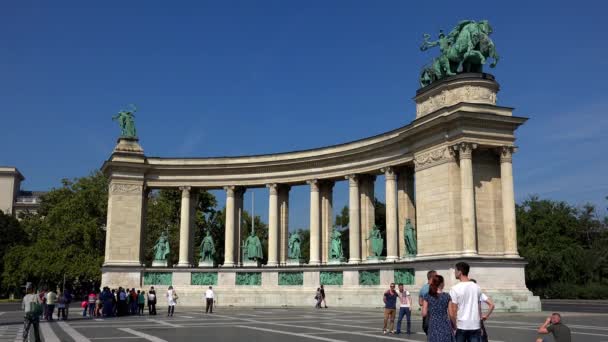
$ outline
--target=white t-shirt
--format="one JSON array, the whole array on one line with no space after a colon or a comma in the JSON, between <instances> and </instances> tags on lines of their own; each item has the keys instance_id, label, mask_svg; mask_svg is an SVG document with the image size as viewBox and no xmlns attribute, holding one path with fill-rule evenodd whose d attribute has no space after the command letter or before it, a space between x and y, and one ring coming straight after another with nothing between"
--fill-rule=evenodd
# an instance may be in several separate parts
<instances>
[{"instance_id":1,"label":"white t-shirt","mask_svg":"<svg viewBox=\"0 0 608 342\"><path fill-rule=\"evenodd\" d=\"M457 328L463 330L475 330L480 329L480 322L479 307L481 294L481 290L479 286L471 281L467 281L455 285L451 288L449 293L451 298L451 302L458 305L457 320Z\"/></svg>"},{"instance_id":2,"label":"white t-shirt","mask_svg":"<svg viewBox=\"0 0 608 342\"><path fill-rule=\"evenodd\" d=\"M214 294L212 290L211 289L207 289L209 290L206 290L205 297L207 299L212 299L214 298Z\"/></svg>"},{"instance_id":3,"label":"white t-shirt","mask_svg":"<svg viewBox=\"0 0 608 342\"><path fill-rule=\"evenodd\" d=\"M28 294L23 297L22 304L22 309L23 307L25 313L27 313L31 311L31 303L41 303L37 294Z\"/></svg>"}]
</instances>

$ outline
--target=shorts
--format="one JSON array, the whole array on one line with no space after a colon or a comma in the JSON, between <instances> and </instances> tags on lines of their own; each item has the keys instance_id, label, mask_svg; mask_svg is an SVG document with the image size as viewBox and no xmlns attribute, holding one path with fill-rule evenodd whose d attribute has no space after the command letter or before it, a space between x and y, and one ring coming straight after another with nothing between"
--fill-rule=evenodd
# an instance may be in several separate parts
<instances>
[{"instance_id":1,"label":"shorts","mask_svg":"<svg viewBox=\"0 0 608 342\"><path fill-rule=\"evenodd\" d=\"M384 318L387 319L391 318L394 319L396 314L396 309L391 309L385 308L384 311Z\"/></svg>"}]
</instances>

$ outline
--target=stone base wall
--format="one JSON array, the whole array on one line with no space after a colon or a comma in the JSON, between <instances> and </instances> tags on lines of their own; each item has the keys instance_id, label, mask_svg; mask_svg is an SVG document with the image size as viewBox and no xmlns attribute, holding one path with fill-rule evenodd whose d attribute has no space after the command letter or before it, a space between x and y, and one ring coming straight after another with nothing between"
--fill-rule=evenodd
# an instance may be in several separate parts
<instances>
[{"instance_id":1,"label":"stone base wall","mask_svg":"<svg viewBox=\"0 0 608 342\"><path fill-rule=\"evenodd\" d=\"M383 293L391 282L399 282L399 276L412 271L405 288L412 293L414 303L418 302L418 292L422 285L426 283L426 273L431 269L435 270L445 278L447 290L455 284L453 265L457 262L463 260L471 265L470 276L476 279L485 293L491 297L496 304L496 311L522 312L541 311L540 300L525 288L524 268L525 264L522 260L492 258L471 258L465 259L419 260L407 262L367 265L351 265L311 267L253 268L230 269L212 268L199 269L143 268L126 268L104 267L101 285L115 288L119 286L147 290L153 285L156 289L160 307L166 305L165 292L170 284L175 288L179 296L178 306L203 306L203 296L210 283L216 294L217 306L254 306L259 307L314 306L315 293L326 272L341 275L341 285L325 285L327 305L333 307L381 307ZM302 285L279 285L280 275L282 273L302 273ZM260 273L260 282L256 285L237 285L240 273ZM192 275L198 273L213 274L207 285L193 285ZM372 285L362 285L366 281L371 281ZM155 275L153 280L151 274Z\"/></svg>"}]
</instances>

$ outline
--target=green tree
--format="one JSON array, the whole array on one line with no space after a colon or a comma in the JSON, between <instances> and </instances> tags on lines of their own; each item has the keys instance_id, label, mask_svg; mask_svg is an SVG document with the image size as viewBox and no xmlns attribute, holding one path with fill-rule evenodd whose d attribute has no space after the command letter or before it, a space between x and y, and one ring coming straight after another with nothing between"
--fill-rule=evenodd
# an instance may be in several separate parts
<instances>
[{"instance_id":1,"label":"green tree","mask_svg":"<svg viewBox=\"0 0 608 342\"><path fill-rule=\"evenodd\" d=\"M0 239L0 260L5 260L5 256L8 250L19 245L28 243L28 237L22 227L18 220L11 215L5 214L0 209L0 235L3 239ZM9 288L5 286L4 282L0 282L0 296L3 296ZM0 276L3 272L4 268L4 263L0 263Z\"/></svg>"},{"instance_id":2,"label":"green tree","mask_svg":"<svg viewBox=\"0 0 608 342\"><path fill-rule=\"evenodd\" d=\"M17 287L23 285L27 280L39 285L57 286L63 283L64 279L70 283L95 283L100 281L100 270L104 255L105 235L104 227L106 218L108 180L98 171L89 176L70 180L64 179L60 188L54 189L42 196L40 209L37 214L25 216L21 223L29 243L10 247L4 258L4 270L2 276L6 285Z\"/></svg>"},{"instance_id":3,"label":"green tree","mask_svg":"<svg viewBox=\"0 0 608 342\"><path fill-rule=\"evenodd\" d=\"M607 265L608 251L606 247L608 240L608 229L599 217L594 207L590 205L585 205L580 209L565 202L540 199L536 196L532 196L516 207L519 252L528 262L526 269L526 282L529 288L538 294L546 297L603 297L608 296L608 290L604 289L596 293L590 289L597 283L600 289L603 281L603 271Z\"/></svg>"}]
</instances>

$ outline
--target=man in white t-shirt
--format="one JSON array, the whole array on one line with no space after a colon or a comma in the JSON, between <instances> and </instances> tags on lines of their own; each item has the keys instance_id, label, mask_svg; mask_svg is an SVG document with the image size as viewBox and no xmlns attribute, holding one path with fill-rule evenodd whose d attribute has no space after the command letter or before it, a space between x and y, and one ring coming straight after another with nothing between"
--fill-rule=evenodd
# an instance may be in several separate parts
<instances>
[{"instance_id":1,"label":"man in white t-shirt","mask_svg":"<svg viewBox=\"0 0 608 342\"><path fill-rule=\"evenodd\" d=\"M479 286L468 278L470 266L464 262L460 262L455 265L455 276L460 282L452 287L449 292L451 299L448 311L452 323L456 328L456 342L481 342L480 312L480 304L481 290Z\"/></svg>"},{"instance_id":2,"label":"man in white t-shirt","mask_svg":"<svg viewBox=\"0 0 608 342\"><path fill-rule=\"evenodd\" d=\"M396 334L401 334L401 324L404 316L406 316L406 334L411 335L411 305L412 301L410 292L404 289L404 285L401 283L398 284L399 296L399 300L400 306L397 324Z\"/></svg>"},{"instance_id":3,"label":"man in white t-shirt","mask_svg":"<svg viewBox=\"0 0 608 342\"><path fill-rule=\"evenodd\" d=\"M206 313L213 313L214 291L213 293L212 286L209 286L205 293L206 307Z\"/></svg>"}]
</instances>

